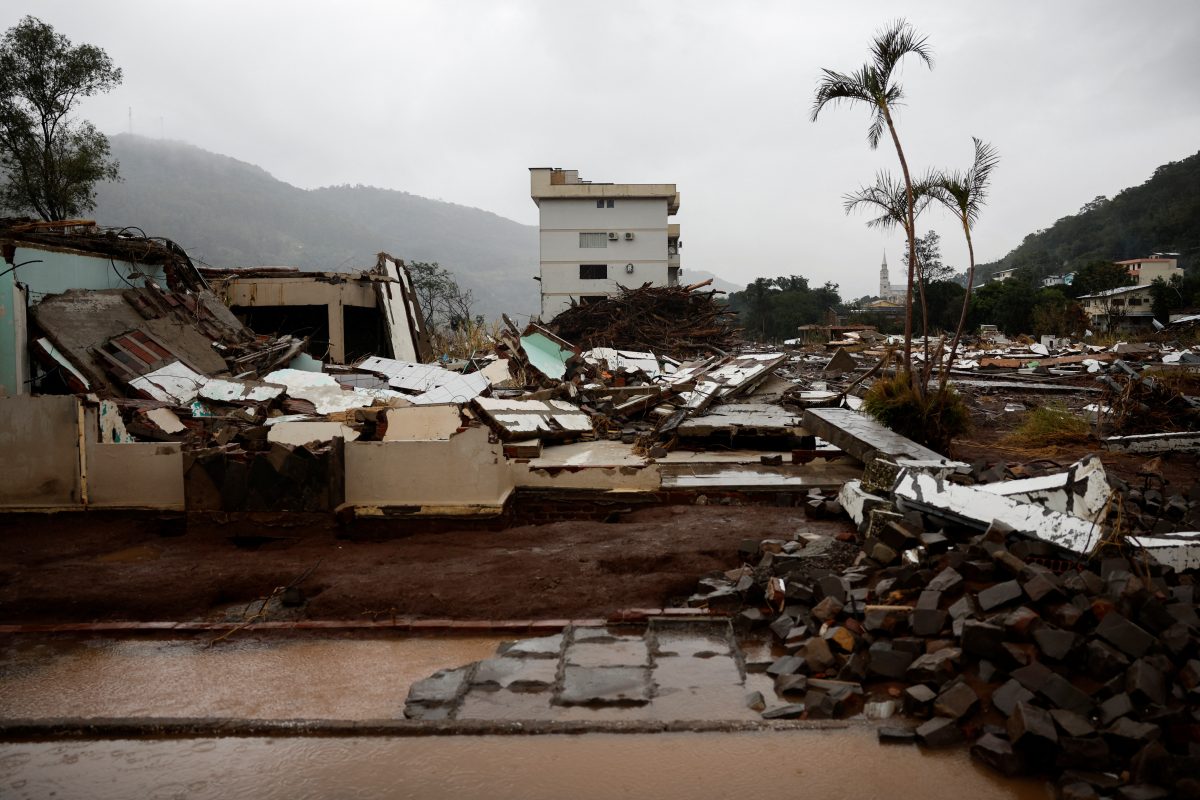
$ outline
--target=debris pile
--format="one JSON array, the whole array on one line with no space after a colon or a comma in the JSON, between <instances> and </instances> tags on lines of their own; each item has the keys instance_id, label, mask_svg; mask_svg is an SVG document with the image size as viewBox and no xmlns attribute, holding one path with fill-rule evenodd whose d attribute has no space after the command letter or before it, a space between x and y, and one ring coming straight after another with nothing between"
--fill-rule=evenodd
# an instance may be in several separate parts
<instances>
[{"instance_id":1,"label":"debris pile","mask_svg":"<svg viewBox=\"0 0 1200 800\"><path fill-rule=\"evenodd\" d=\"M727 352L735 347L737 330L733 324L736 314L715 300L716 291L696 291L712 283L711 279L701 283L685 286L653 286L648 283L633 289L623 287L620 294L573 306L556 316L548 327L554 333L587 349L599 347L649 351L683 357L715 352Z\"/></svg>"},{"instance_id":2,"label":"debris pile","mask_svg":"<svg viewBox=\"0 0 1200 800\"><path fill-rule=\"evenodd\" d=\"M780 706L766 709L764 717L842 718L863 712L875 720L902 714L916 725L881 727L880 740L920 742L934 748L970 741L972 756L1007 775L1054 772L1068 796L1097 796L1122 787L1120 796L1191 795L1200 766L1197 752L1200 706L1200 536L1126 538L1083 518L1105 499L1106 479L1097 459L1081 462L1057 477L970 486L969 468L901 466L887 459L868 465L863 481L848 482L836 500L815 490L807 506L815 517L846 511L858 524L859 533L838 539L801 533L789 539L746 540L739 552L743 567L703 578L688 604L739 615L743 623L768 625L783 656L747 667L773 675Z\"/></svg>"}]
</instances>

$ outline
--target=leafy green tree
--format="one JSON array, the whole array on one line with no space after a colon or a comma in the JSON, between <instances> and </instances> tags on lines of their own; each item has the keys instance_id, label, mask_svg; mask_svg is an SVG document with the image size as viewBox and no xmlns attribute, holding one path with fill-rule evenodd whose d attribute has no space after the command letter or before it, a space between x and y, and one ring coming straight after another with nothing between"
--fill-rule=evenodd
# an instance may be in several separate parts
<instances>
[{"instance_id":1,"label":"leafy green tree","mask_svg":"<svg viewBox=\"0 0 1200 800\"><path fill-rule=\"evenodd\" d=\"M1069 296L1059 287L1042 288L1036 295L1030 322L1030 332L1039 335L1067 336L1080 334L1087 329L1087 318L1081 305Z\"/></svg>"},{"instance_id":2,"label":"leafy green tree","mask_svg":"<svg viewBox=\"0 0 1200 800\"><path fill-rule=\"evenodd\" d=\"M1200 273L1194 272L1183 276L1173 275L1168 281L1157 277L1150 285L1153 315L1160 322L1167 323L1173 313L1195 313L1200 305Z\"/></svg>"},{"instance_id":3,"label":"leafy green tree","mask_svg":"<svg viewBox=\"0 0 1200 800\"><path fill-rule=\"evenodd\" d=\"M1131 285L1137 282L1130 274L1127 268L1106 260L1094 260L1087 263L1076 272L1071 285L1071 293L1076 297Z\"/></svg>"},{"instance_id":4,"label":"leafy green tree","mask_svg":"<svg viewBox=\"0 0 1200 800\"><path fill-rule=\"evenodd\" d=\"M71 113L82 99L111 89L120 83L122 74L102 49L86 44L75 46L52 27L28 15L0 39L0 206L19 212L33 211L47 221L78 217L95 207L95 185L98 181L119 179L118 164L110 156L108 139L89 122L73 120Z\"/></svg>"},{"instance_id":5,"label":"leafy green tree","mask_svg":"<svg viewBox=\"0 0 1200 800\"><path fill-rule=\"evenodd\" d=\"M992 172L998 164L999 156L994 147L973 136L974 158L972 166L964 172L941 172L930 178L928 190L930 196L953 214L962 227L968 248L968 266L965 289L961 310L949 354L948 365L952 366L968 317L975 274L975 259L971 234L984 204ZM940 386L944 389L949 377L949 369L944 369L940 377Z\"/></svg>"},{"instance_id":6,"label":"leafy green tree","mask_svg":"<svg viewBox=\"0 0 1200 800\"><path fill-rule=\"evenodd\" d=\"M925 37L918 35L906 20L899 19L875 35L869 50L869 59L857 70L849 74L825 69L816 90L810 119L815 122L819 114L827 105L843 103L860 104L870 107L873 118L868 129L868 145L875 150L886 128L893 142L902 171L907 198L904 228L908 238L909 264L906 299L904 366L911 376L912 300L916 257L915 214L915 200L909 167L895 127L892 110L904 97L903 90L894 74L905 55L915 55L931 69L933 65L932 52ZM924 386L918 386L918 392L924 395Z\"/></svg>"},{"instance_id":7,"label":"leafy green tree","mask_svg":"<svg viewBox=\"0 0 1200 800\"><path fill-rule=\"evenodd\" d=\"M1012 336L1033 331L1033 309L1036 303L1039 287L1032 271L1022 269L1007 280L989 282L975 290L968 318L970 327L975 328L982 324L995 324L1006 334Z\"/></svg>"},{"instance_id":8,"label":"leafy green tree","mask_svg":"<svg viewBox=\"0 0 1200 800\"><path fill-rule=\"evenodd\" d=\"M822 323L830 309L842 306L837 284L829 283L815 289L810 287L807 277L792 275L772 279L760 278L751 283L745 290L731 294L728 301L731 309L737 312L742 326L748 336L761 340L782 340L796 337L799 325Z\"/></svg>"},{"instance_id":9,"label":"leafy green tree","mask_svg":"<svg viewBox=\"0 0 1200 800\"><path fill-rule=\"evenodd\" d=\"M925 286L928 314L928 330L935 332L944 332L954 330L959 322L960 312L966 290L962 285L953 280L933 280ZM920 327L926 328L926 321L920 318ZM915 313L921 314L921 309L915 309Z\"/></svg>"},{"instance_id":10,"label":"leafy green tree","mask_svg":"<svg viewBox=\"0 0 1200 800\"><path fill-rule=\"evenodd\" d=\"M428 329L449 329L453 331L473 325L481 325L483 320L472 315L473 296L471 291L462 289L452 274L436 262L411 262L406 265Z\"/></svg>"},{"instance_id":11,"label":"leafy green tree","mask_svg":"<svg viewBox=\"0 0 1200 800\"><path fill-rule=\"evenodd\" d=\"M940 235L935 231L927 231L925 236L917 238L916 245L917 266L916 271L919 278L927 283L948 280L953 276L954 272L953 268L943 263L940 248ZM907 268L907 253L901 259ZM923 188L928 198L927 187Z\"/></svg>"}]
</instances>

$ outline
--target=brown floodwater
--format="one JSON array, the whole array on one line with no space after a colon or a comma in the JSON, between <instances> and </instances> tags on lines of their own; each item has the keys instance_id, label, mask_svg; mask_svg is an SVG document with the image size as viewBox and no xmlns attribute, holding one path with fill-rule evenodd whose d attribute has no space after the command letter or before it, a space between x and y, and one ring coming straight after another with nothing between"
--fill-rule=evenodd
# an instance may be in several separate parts
<instances>
[{"instance_id":1,"label":"brown floodwater","mask_svg":"<svg viewBox=\"0 0 1200 800\"><path fill-rule=\"evenodd\" d=\"M0 646L0 718L83 717L223 717L269 719L305 718L353 720L403 717L404 702L411 684L442 668L456 666L491 656L502 637L412 637L385 639L321 639L255 638L244 636L210 646L202 639L156 639L99 640L17 636Z\"/></svg>"},{"instance_id":2,"label":"brown floodwater","mask_svg":"<svg viewBox=\"0 0 1200 800\"><path fill-rule=\"evenodd\" d=\"M631 734L343 739L224 739L141 741L99 741L0 745L0 795L9 798L124 800L131 798L254 798L258 800L304 800L308 798L487 798L491 800L589 800L593 798L642 798L692 800L742 797L841 800L872 798L936 800L1048 800L1054 796L1044 782L1003 780L973 764L965 751L922 753L910 746L880 746L869 729L721 734Z\"/></svg>"},{"instance_id":3,"label":"brown floodwater","mask_svg":"<svg viewBox=\"0 0 1200 800\"><path fill-rule=\"evenodd\" d=\"M870 726L835 730L733 733L327 738L245 738L83 741L0 743L0 798L241 798L293 800L358 797L531 799L650 798L697 800L736 797L890 798L1047 800L1053 795L1042 782L1006 780L974 764L965 750L929 753L907 746L880 746ZM364 639L240 638L210 648L201 640L165 639L104 640L16 637L0 645L0 716L8 718L83 717L200 717L366 719L401 718L409 685L439 669L489 657L501 640L497 637Z\"/></svg>"}]
</instances>

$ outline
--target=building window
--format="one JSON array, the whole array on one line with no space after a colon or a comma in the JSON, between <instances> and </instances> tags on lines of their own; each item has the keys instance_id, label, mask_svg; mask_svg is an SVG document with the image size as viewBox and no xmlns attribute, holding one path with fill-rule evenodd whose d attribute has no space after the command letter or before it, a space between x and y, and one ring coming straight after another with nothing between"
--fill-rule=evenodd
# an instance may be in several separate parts
<instances>
[{"instance_id":1,"label":"building window","mask_svg":"<svg viewBox=\"0 0 1200 800\"><path fill-rule=\"evenodd\" d=\"M580 279L585 280L602 280L607 279L607 264L581 264L579 274Z\"/></svg>"},{"instance_id":2,"label":"building window","mask_svg":"<svg viewBox=\"0 0 1200 800\"><path fill-rule=\"evenodd\" d=\"M584 295L580 297L580 305L587 305L599 301L607 299L607 295Z\"/></svg>"},{"instance_id":3,"label":"building window","mask_svg":"<svg viewBox=\"0 0 1200 800\"><path fill-rule=\"evenodd\" d=\"M606 200L602 199L596 200L596 208L614 208L614 200L610 199Z\"/></svg>"},{"instance_id":4,"label":"building window","mask_svg":"<svg viewBox=\"0 0 1200 800\"><path fill-rule=\"evenodd\" d=\"M615 203L613 199L608 199L606 202L606 207L609 208L614 208Z\"/></svg>"},{"instance_id":5,"label":"building window","mask_svg":"<svg viewBox=\"0 0 1200 800\"><path fill-rule=\"evenodd\" d=\"M579 235L579 248L606 248L608 237L607 232L581 232Z\"/></svg>"},{"instance_id":6,"label":"building window","mask_svg":"<svg viewBox=\"0 0 1200 800\"><path fill-rule=\"evenodd\" d=\"M597 200L596 203L596 207L599 208L604 208L604 200Z\"/></svg>"}]
</instances>

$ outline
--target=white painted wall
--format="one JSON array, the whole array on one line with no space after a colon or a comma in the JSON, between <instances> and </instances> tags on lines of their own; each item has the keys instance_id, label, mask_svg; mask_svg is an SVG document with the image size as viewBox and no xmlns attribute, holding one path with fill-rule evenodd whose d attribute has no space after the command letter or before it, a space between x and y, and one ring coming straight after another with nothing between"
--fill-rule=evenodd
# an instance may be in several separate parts
<instances>
[{"instance_id":1,"label":"white painted wall","mask_svg":"<svg viewBox=\"0 0 1200 800\"><path fill-rule=\"evenodd\" d=\"M636 286L649 282L658 285L668 285L667 227L668 221L667 199L613 198L614 208L597 208L593 199L540 199L540 265L543 319L547 321L583 295L616 294L619 285ZM605 280L579 278L581 264L607 264L609 277ZM580 232L606 233L603 248L580 248ZM608 240L609 232L619 234L616 241ZM633 240L626 240L625 233L633 233ZM627 272L628 264L633 264L633 273Z\"/></svg>"}]
</instances>

